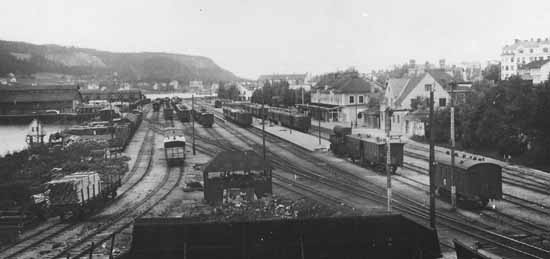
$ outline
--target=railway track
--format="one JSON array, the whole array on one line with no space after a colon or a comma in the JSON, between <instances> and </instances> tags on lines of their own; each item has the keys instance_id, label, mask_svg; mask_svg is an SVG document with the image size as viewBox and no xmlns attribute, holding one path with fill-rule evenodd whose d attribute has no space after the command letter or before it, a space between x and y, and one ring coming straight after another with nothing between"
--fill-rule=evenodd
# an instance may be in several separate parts
<instances>
[{"instance_id":1,"label":"railway track","mask_svg":"<svg viewBox=\"0 0 550 259\"><path fill-rule=\"evenodd\" d=\"M529 258L546 258L550 256L550 251L532 245L496 232L474 225L467 223L468 220L449 213L438 211L437 213L439 226L443 226L491 244L511 253L515 253L518 257ZM385 189L375 185L363 179L344 171L329 164L325 164L325 168L317 168L313 174L306 172L308 168L302 171L302 177L309 177L316 181L325 183L328 186L345 191L354 195L377 201L383 204L385 203ZM429 216L427 212L428 208L423 204L415 200L396 194L393 201L396 209L401 212L421 219L426 220ZM304 156L302 148L297 148L299 151L286 150L301 158L307 160L318 159L308 156ZM330 171L337 171L339 176L337 180L331 178L330 172L319 176L319 172L326 172L328 166ZM241 136L240 139L244 142L249 141L249 137ZM277 157L277 154L270 153L271 158ZM233 131L234 135L243 134ZM364 190L367 185L370 190ZM348 178L345 182L343 178Z\"/></svg>"},{"instance_id":2,"label":"railway track","mask_svg":"<svg viewBox=\"0 0 550 259\"><path fill-rule=\"evenodd\" d=\"M13 258L34 248L53 238L78 226L78 222L62 222L60 220L50 225L45 227L40 230L29 235L0 251L0 258ZM154 149L152 140L154 136L148 127L146 134L146 137L141 146L137 157L133 167L130 170L123 178L126 182L131 180L128 185L123 185L122 191L110 204L119 200L129 191L133 189L138 182L146 175L150 168ZM145 171L141 171L142 168Z\"/></svg>"}]
</instances>

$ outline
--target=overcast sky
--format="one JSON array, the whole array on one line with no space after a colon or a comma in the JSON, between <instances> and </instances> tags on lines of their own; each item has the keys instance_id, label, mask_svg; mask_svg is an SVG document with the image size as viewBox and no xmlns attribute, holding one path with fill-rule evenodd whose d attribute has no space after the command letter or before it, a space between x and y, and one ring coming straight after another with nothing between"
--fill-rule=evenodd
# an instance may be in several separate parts
<instances>
[{"instance_id":1,"label":"overcast sky","mask_svg":"<svg viewBox=\"0 0 550 259\"><path fill-rule=\"evenodd\" d=\"M250 1L227 0L211 1L199 0L105 1L93 0L41 1L16 0L3 2L0 18L0 39L44 44L49 43L124 52L158 51L207 56L213 59L216 63L240 76L253 79L264 73L320 73L354 66L361 71L384 68L394 64L401 64L413 58L419 63L446 58L449 62L466 61L482 61L498 59L501 47L517 38L525 39L550 37L550 1L468 0L447 1L443 0L383 0L379 1L361 0L352 1L338 0L292 0Z\"/></svg>"}]
</instances>

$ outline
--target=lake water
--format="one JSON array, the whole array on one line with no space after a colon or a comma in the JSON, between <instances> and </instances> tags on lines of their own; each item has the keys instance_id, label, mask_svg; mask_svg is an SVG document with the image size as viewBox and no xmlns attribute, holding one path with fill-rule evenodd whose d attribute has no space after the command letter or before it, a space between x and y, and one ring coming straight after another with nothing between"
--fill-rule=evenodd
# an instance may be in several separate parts
<instances>
[{"instance_id":1,"label":"lake water","mask_svg":"<svg viewBox=\"0 0 550 259\"><path fill-rule=\"evenodd\" d=\"M26 136L30 131L30 123L26 125L0 125L0 156L3 156L9 152L19 151L27 147L27 143L25 141ZM47 141L50 134L53 134L66 128L71 125L65 124L46 124L42 126L46 135L43 141Z\"/></svg>"}]
</instances>

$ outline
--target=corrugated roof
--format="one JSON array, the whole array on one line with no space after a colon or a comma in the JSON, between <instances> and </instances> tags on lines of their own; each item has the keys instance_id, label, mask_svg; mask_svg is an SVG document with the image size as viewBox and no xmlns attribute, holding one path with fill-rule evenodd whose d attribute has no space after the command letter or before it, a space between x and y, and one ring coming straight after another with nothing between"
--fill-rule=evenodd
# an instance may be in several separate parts
<instances>
[{"instance_id":1,"label":"corrugated roof","mask_svg":"<svg viewBox=\"0 0 550 259\"><path fill-rule=\"evenodd\" d=\"M520 69L537 69L541 68L541 67L549 62L550 62L550 59L545 59L547 60L538 60L530 62L520 67Z\"/></svg>"},{"instance_id":2,"label":"corrugated roof","mask_svg":"<svg viewBox=\"0 0 550 259\"><path fill-rule=\"evenodd\" d=\"M214 158L208 163L204 170L205 173L214 172L236 171L255 170L261 170L272 167L268 161L264 161L262 157L253 151L252 150L246 151L236 151L225 151L221 152Z\"/></svg>"}]
</instances>

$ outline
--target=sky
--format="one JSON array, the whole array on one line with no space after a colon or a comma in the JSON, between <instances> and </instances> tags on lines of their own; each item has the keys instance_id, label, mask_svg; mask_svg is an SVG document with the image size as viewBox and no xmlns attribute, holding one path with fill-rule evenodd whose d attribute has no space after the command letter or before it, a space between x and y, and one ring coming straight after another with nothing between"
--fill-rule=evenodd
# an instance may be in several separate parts
<instances>
[{"instance_id":1,"label":"sky","mask_svg":"<svg viewBox=\"0 0 550 259\"><path fill-rule=\"evenodd\" d=\"M476 0L401 0L372 1L368 0L270 0L157 0L151 1L129 0L106 1L56 0L1 0L3 12L0 16L0 40L23 41L38 44L56 44L125 52L157 51L206 56L213 59L217 64L241 77L255 79L261 74L280 73L321 73L354 67L362 72L383 69L415 59L418 64L427 61L434 63L443 58L450 62L498 60L502 47L515 39L550 38L550 1Z\"/></svg>"}]
</instances>

